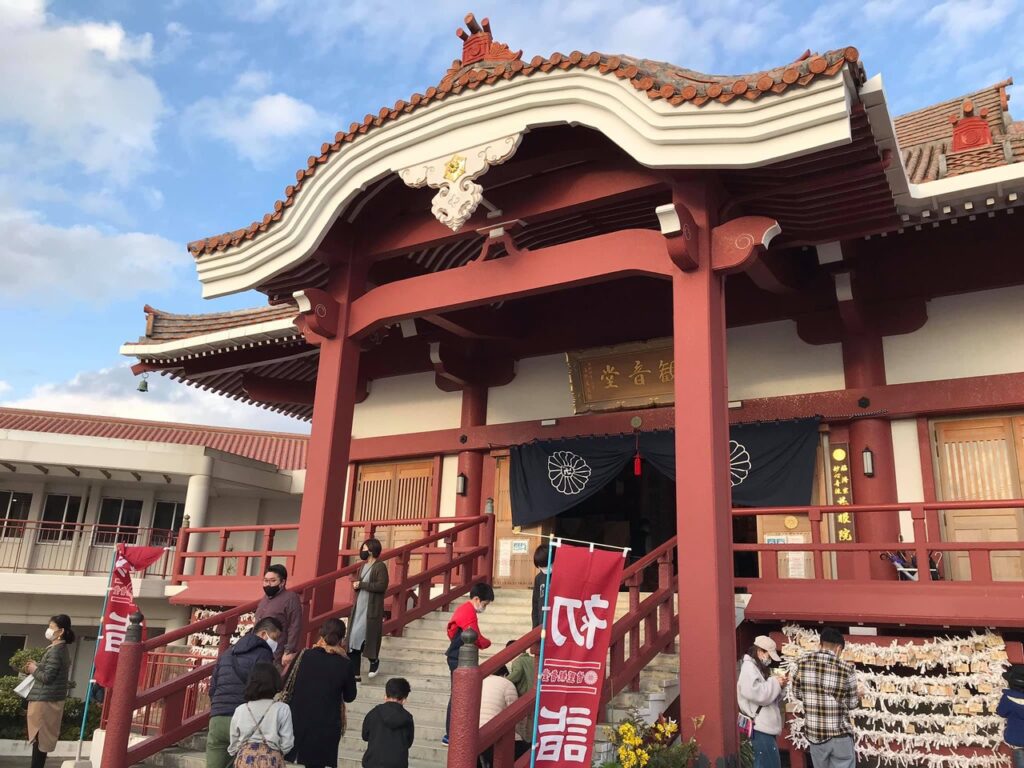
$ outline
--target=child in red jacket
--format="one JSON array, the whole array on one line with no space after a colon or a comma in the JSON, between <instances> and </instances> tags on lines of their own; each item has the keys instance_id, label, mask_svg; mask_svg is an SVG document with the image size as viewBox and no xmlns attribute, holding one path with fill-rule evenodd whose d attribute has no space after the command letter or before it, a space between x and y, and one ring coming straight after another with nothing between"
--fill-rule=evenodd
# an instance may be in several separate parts
<instances>
[{"instance_id":1,"label":"child in red jacket","mask_svg":"<svg viewBox=\"0 0 1024 768\"><path fill-rule=\"evenodd\" d=\"M492 644L480 631L478 617L494 599L494 589L488 584L481 583L473 586L470 592L470 599L454 611L447 625L447 636L451 642L446 653L447 662L452 676L458 664L459 649L463 646L462 635L464 630L471 629L477 633L476 646L480 649L487 649ZM447 746L449 742L448 731L450 727L451 703L449 698L446 719L445 734L442 739L442 744Z\"/></svg>"}]
</instances>

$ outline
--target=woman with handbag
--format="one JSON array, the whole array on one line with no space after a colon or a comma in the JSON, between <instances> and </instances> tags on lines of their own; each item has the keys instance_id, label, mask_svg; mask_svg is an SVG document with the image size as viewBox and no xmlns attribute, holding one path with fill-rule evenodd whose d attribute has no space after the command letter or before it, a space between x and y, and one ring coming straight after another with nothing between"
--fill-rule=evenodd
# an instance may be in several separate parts
<instances>
[{"instance_id":1,"label":"woman with handbag","mask_svg":"<svg viewBox=\"0 0 1024 768\"><path fill-rule=\"evenodd\" d=\"M382 550L381 542L375 538L370 538L361 545L359 556L363 564L353 582L356 598L351 619L348 647L356 681L361 682L361 659L364 654L369 661L368 678L374 678L378 673L384 611L384 597L389 585L388 565L379 560Z\"/></svg>"},{"instance_id":2,"label":"woman with handbag","mask_svg":"<svg viewBox=\"0 0 1024 768\"><path fill-rule=\"evenodd\" d=\"M338 619L329 619L320 627L320 641L313 648L302 651L290 669L282 700L286 700L290 706L295 735L295 747L288 760L308 768L334 768L337 764L339 744L343 733L345 716L344 704L356 700L357 690L352 665L344 650L345 623Z\"/></svg>"},{"instance_id":3,"label":"woman with handbag","mask_svg":"<svg viewBox=\"0 0 1024 768\"><path fill-rule=\"evenodd\" d=\"M781 768L781 759L776 740L782 730L783 720L780 705L783 687L786 681L785 676L772 674L771 661L780 662L776 643L768 636L758 636L742 661L737 687L738 708L740 712L739 729L748 735L752 743L754 754L754 768Z\"/></svg>"},{"instance_id":4,"label":"woman with handbag","mask_svg":"<svg viewBox=\"0 0 1024 768\"><path fill-rule=\"evenodd\" d=\"M233 757L236 768L249 768L254 765L263 768L285 768L285 755L294 747L294 735L290 709L288 705L275 700L282 687L280 675L272 663L261 662L253 665L244 692L245 702L236 708L230 723L230 743L226 751Z\"/></svg>"},{"instance_id":5,"label":"woman with handbag","mask_svg":"<svg viewBox=\"0 0 1024 768\"><path fill-rule=\"evenodd\" d=\"M27 693L28 709L27 716L28 740L32 745L31 768L43 768L48 753L55 749L60 732L66 698L68 694L71 662L68 646L76 640L68 615L60 614L51 618L45 634L50 643L39 663L29 661L24 670L34 681Z\"/></svg>"}]
</instances>

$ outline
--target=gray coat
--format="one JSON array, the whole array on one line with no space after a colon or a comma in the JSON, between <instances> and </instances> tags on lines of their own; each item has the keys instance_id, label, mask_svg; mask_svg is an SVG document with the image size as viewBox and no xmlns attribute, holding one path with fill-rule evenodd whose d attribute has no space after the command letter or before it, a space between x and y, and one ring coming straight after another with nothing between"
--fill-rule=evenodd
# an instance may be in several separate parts
<instances>
[{"instance_id":1,"label":"gray coat","mask_svg":"<svg viewBox=\"0 0 1024 768\"><path fill-rule=\"evenodd\" d=\"M382 561L377 561L372 565L368 577L360 583L360 591L365 591L368 597L365 641L362 651L363 656L369 659L378 659L382 637L382 626L384 614L384 595L389 585L389 576L387 564Z\"/></svg>"},{"instance_id":2,"label":"gray coat","mask_svg":"<svg viewBox=\"0 0 1024 768\"><path fill-rule=\"evenodd\" d=\"M32 675L36 681L27 697L27 701L53 702L65 700L68 696L71 661L67 643L59 642L48 647Z\"/></svg>"}]
</instances>

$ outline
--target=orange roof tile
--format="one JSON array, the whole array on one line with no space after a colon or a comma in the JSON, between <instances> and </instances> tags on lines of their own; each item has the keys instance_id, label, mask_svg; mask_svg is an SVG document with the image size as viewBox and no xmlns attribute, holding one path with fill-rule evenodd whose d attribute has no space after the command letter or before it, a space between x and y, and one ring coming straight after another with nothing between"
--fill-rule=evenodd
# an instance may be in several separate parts
<instances>
[{"instance_id":1,"label":"orange roof tile","mask_svg":"<svg viewBox=\"0 0 1024 768\"><path fill-rule=\"evenodd\" d=\"M60 434L202 446L272 464L285 471L305 468L308 435L257 431L87 415L7 408L0 408L0 429Z\"/></svg>"},{"instance_id":2,"label":"orange roof tile","mask_svg":"<svg viewBox=\"0 0 1024 768\"><path fill-rule=\"evenodd\" d=\"M344 146L364 134L429 104L459 95L464 91L542 72L576 69L591 70L626 81L653 100L661 99L674 106L690 103L699 107L713 100L724 104L739 98L753 101L761 97L780 94L790 88L806 86L816 78L835 76L845 65L859 62L857 48L847 47L816 55L807 50L797 61L770 70L744 75L708 75L667 63L621 55L610 55L597 52L586 54L576 51L566 54L556 52L547 57L537 56L526 62L502 44L491 41L489 26L485 18L486 44L491 50L478 56L466 56L474 38L485 37L481 29L467 39L463 33L465 65L457 58L438 85L382 108L375 114L367 114L361 122L353 122L347 131L338 131L332 143L323 143L319 155L308 157L306 167L296 171L296 183L285 187L283 199L275 202L273 212L244 228L191 242L188 247L194 257L233 247L266 231L282 218L286 209L292 206L305 181ZM471 14L465 18L472 32L476 23ZM858 78L864 75L858 65Z\"/></svg>"}]
</instances>

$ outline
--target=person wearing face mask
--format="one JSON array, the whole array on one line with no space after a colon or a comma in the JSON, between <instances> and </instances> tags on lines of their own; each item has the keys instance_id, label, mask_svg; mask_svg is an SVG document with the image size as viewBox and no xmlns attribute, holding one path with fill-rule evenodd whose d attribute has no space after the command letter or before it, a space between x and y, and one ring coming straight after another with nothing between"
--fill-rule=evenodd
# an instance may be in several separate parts
<instances>
[{"instance_id":1,"label":"person wearing face mask","mask_svg":"<svg viewBox=\"0 0 1024 768\"><path fill-rule=\"evenodd\" d=\"M263 618L275 618L283 627L279 640L279 646L275 654L274 661L281 669L287 669L299 652L302 641L302 609L299 594L287 590L288 572L284 565L274 564L268 567L263 579L264 596L260 601L255 612L255 622L259 623Z\"/></svg>"},{"instance_id":2,"label":"person wearing face mask","mask_svg":"<svg viewBox=\"0 0 1024 768\"><path fill-rule=\"evenodd\" d=\"M356 681L361 682L361 658L364 654L369 661L369 678L374 678L378 673L384 611L384 597L389 585L389 577L387 565L379 560L382 549L381 541L371 537L361 545L359 554L362 564L353 581L356 599L352 615L349 636L349 655Z\"/></svg>"},{"instance_id":3,"label":"person wearing face mask","mask_svg":"<svg viewBox=\"0 0 1024 768\"><path fill-rule=\"evenodd\" d=\"M55 749L59 735L69 686L68 682L71 664L68 645L74 642L75 637L68 615L60 614L51 618L44 637L50 642L38 664L30 660L23 671L36 680L27 696L28 704L27 720L29 741L32 745L31 768L43 768L48 754Z\"/></svg>"},{"instance_id":4,"label":"person wearing face mask","mask_svg":"<svg viewBox=\"0 0 1024 768\"><path fill-rule=\"evenodd\" d=\"M737 687L738 707L741 713L752 721L753 729L750 737L754 753L754 768L780 768L781 761L776 739L782 730L783 720L780 704L786 679L784 675L774 675L771 670L771 663L780 661L776 643L768 636L757 636L742 661Z\"/></svg>"},{"instance_id":5,"label":"person wearing face mask","mask_svg":"<svg viewBox=\"0 0 1024 768\"><path fill-rule=\"evenodd\" d=\"M491 642L480 631L478 615L484 612L489 604L494 601L495 595L492 587L485 583L477 583L470 589L470 599L458 607L453 613L447 625L447 635L451 643L445 653L451 676L457 667L459 651L463 645L462 634L466 629L473 629L477 634L476 646L480 649L490 648ZM446 747L449 743L448 731L450 726L451 700L449 699L446 717L445 733L441 740Z\"/></svg>"},{"instance_id":6,"label":"person wearing face mask","mask_svg":"<svg viewBox=\"0 0 1024 768\"><path fill-rule=\"evenodd\" d=\"M211 712L206 751L206 768L228 768L232 759L227 751L231 741L231 721L236 709L246 702L245 692L252 669L259 663L273 663L283 632L282 622L271 616L257 621L252 631L242 637L226 652L219 657L210 678L209 692L211 701Z\"/></svg>"}]
</instances>

